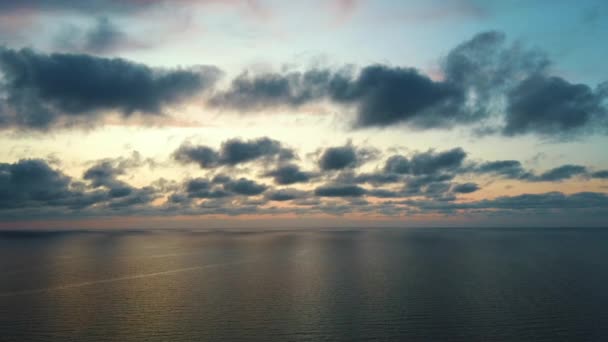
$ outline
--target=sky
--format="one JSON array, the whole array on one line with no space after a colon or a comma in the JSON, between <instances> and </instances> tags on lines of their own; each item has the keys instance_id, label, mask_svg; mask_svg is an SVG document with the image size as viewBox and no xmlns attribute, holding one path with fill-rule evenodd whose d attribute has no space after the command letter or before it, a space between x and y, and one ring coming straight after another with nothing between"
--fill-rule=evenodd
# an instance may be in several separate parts
<instances>
[{"instance_id":1,"label":"sky","mask_svg":"<svg viewBox=\"0 0 608 342\"><path fill-rule=\"evenodd\" d=\"M193 228L419 227L424 226L524 227L605 226L608 221L608 45L603 43L608 32L608 4L600 0L562 1L504 1L448 0L444 1L344 0L287 2L271 0L81 0L0 0L0 229Z\"/></svg>"}]
</instances>

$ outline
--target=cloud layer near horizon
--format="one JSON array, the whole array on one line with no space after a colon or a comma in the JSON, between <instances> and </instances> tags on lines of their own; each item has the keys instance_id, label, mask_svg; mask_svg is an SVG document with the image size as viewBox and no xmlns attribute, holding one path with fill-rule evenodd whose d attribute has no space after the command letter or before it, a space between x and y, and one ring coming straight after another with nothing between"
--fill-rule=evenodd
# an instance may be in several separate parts
<instances>
[{"instance_id":1,"label":"cloud layer near horizon","mask_svg":"<svg viewBox=\"0 0 608 342\"><path fill-rule=\"evenodd\" d=\"M384 215L390 217L425 215L470 214L480 212L496 214L514 212L565 210L574 212L591 211L596 215L608 215L608 195L598 192L563 193L558 191L481 199L471 195L484 189L484 185L466 180L474 175L487 184L505 179L520 182L534 182L557 183L576 178L580 181L605 179L606 170L592 170L580 165L564 165L540 172L525 169L520 162L513 160L484 161L468 160L466 151L459 147L442 151L431 150L414 152L407 155L386 153L374 150L374 158L364 158L367 163L376 163L373 172L361 172L361 159L370 149L347 144L342 146L327 146L311 157L316 168L304 171L297 152L276 140L262 137L251 140L228 139L218 149L187 143L178 148L172 156L178 163L193 163L203 171L203 175L179 181L160 179L141 187L131 186L126 179L139 168L159 166L154 160L144 159L136 152L127 157L90 162L80 178L72 178L42 159L23 159L13 163L0 163L0 211L4 220L44 217L130 216L145 215L159 216L186 215L296 214L304 216L326 214Z\"/></svg>"}]
</instances>

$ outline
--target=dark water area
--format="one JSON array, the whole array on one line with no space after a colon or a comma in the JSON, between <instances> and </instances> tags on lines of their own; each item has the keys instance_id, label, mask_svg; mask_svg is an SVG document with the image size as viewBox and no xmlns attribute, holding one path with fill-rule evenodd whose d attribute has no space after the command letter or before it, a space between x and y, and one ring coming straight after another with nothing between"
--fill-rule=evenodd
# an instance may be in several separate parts
<instances>
[{"instance_id":1,"label":"dark water area","mask_svg":"<svg viewBox=\"0 0 608 342\"><path fill-rule=\"evenodd\" d=\"M201 232L180 231L118 232L0 232L0 341L608 341L608 229L424 229L382 229L255 232L251 231Z\"/></svg>"}]
</instances>

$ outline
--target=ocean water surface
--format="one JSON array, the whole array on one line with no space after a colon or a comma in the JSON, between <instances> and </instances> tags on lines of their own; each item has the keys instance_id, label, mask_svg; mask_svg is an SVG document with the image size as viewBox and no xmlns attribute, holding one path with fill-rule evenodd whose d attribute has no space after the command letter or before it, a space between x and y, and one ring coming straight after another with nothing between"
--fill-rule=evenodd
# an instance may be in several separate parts
<instances>
[{"instance_id":1,"label":"ocean water surface","mask_svg":"<svg viewBox=\"0 0 608 342\"><path fill-rule=\"evenodd\" d=\"M295 231L184 231L0 232L0 341L604 341L608 340L608 229L499 229L421 228L414 229L299 230Z\"/></svg>"}]
</instances>

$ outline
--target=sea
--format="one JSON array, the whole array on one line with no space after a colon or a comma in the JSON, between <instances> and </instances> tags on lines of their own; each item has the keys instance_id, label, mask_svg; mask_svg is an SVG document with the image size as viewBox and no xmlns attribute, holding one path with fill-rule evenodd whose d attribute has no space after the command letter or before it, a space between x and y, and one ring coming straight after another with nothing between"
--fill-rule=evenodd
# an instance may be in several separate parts
<instances>
[{"instance_id":1,"label":"sea","mask_svg":"<svg viewBox=\"0 0 608 342\"><path fill-rule=\"evenodd\" d=\"M232 229L212 230L4 231L0 233L0 341L396 341L608 341L608 228L404 228L311 229L288 230Z\"/></svg>"}]
</instances>

